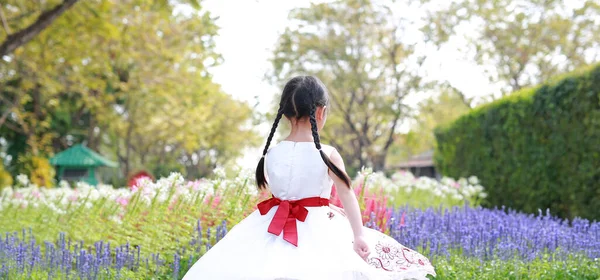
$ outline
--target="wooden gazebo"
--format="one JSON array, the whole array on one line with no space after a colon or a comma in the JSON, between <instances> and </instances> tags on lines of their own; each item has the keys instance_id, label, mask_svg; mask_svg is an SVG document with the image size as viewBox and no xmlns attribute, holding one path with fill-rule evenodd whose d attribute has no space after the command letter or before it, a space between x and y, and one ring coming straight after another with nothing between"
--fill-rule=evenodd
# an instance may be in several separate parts
<instances>
[{"instance_id":1,"label":"wooden gazebo","mask_svg":"<svg viewBox=\"0 0 600 280\"><path fill-rule=\"evenodd\" d=\"M434 164L433 159L433 150L429 150L421 154L419 154L410 158L406 161L399 164L394 167L399 169L409 171L418 177L423 176L432 178L436 179L440 179L441 175L437 171Z\"/></svg>"},{"instance_id":2,"label":"wooden gazebo","mask_svg":"<svg viewBox=\"0 0 600 280\"><path fill-rule=\"evenodd\" d=\"M97 167L118 167L117 163L105 158L92 150L80 144L78 144L57 154L52 158L50 159L50 163L56 167L59 180L74 181L81 181L86 182L91 185L97 185L98 181L96 171Z\"/></svg>"}]
</instances>

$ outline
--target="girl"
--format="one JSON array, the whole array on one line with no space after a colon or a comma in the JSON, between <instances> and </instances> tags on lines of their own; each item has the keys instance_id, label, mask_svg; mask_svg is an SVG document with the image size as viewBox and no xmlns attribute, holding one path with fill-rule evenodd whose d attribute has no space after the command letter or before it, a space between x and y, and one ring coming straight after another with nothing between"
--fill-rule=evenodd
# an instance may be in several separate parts
<instances>
[{"instance_id":1,"label":"girl","mask_svg":"<svg viewBox=\"0 0 600 280\"><path fill-rule=\"evenodd\" d=\"M329 99L326 89L320 80L311 76L300 76L292 79L285 85L279 105L279 109L256 170L256 181L260 190L269 186L273 197L258 204L258 209L230 230L228 234L194 264L184 277L184 280L206 279L211 280L235 280L240 279L263 280L286 279L320 280L377 279L425 279L427 274L435 275L434 269L425 257L403 246L391 238L377 231L363 227L361 213L354 192L350 189L351 181L345 171L343 160L334 148L320 143L319 132L326 122ZM291 122L291 133L286 139L269 149L270 144L279 122L283 116ZM329 198L334 184L344 208L344 215L338 211L336 215L329 206Z\"/></svg>"}]
</instances>

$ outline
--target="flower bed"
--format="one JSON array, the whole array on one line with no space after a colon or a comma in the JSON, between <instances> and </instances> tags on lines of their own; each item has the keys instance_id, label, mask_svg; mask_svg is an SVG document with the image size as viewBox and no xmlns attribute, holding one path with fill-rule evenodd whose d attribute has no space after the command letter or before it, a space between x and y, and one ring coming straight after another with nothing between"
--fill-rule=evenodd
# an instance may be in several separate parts
<instances>
[{"instance_id":1,"label":"flower bed","mask_svg":"<svg viewBox=\"0 0 600 280\"><path fill-rule=\"evenodd\" d=\"M92 187L80 183L72 188L64 183L58 188L47 189L29 185L25 177L18 178L19 188L3 189L0 198L0 253L0 279L30 277L34 279L77 277L91 279L180 278L194 261L226 234L228 228L238 222L255 209L256 203L270 196L256 191L248 174L241 173L238 178L186 181L177 173L157 181L141 180L134 188ZM554 218L549 214L527 215L503 209L484 209L477 206L479 199L486 195L476 178L453 180L445 177L439 182L426 178L415 178L409 173L397 173L390 178L364 171L354 182L354 189L361 204L365 225L388 233L402 243L423 253L437 266L440 279L491 278L503 279L519 275L540 274L539 278L592 279L598 278L600 251L600 224L578 219L570 222ZM574 265L584 266L579 270L573 271L567 268ZM331 203L341 205L334 192Z\"/></svg>"},{"instance_id":2,"label":"flower bed","mask_svg":"<svg viewBox=\"0 0 600 280\"><path fill-rule=\"evenodd\" d=\"M448 209L425 209L399 208L392 211L389 227L392 236L402 243L423 253L431 259L440 272L440 277L453 279L455 275L488 275L507 276L514 274L541 273L549 268L556 270L553 277L569 270L569 266L576 265L581 270L567 273L566 279L598 277L600 253L600 223L583 220L575 220L571 224L546 214L534 216L501 209L492 210L465 206ZM61 233L57 242L37 243L30 231L7 233L0 241L0 278L9 278L26 275L34 279L63 278L69 275L89 279L110 278L144 278L159 275L167 276L178 280L204 252L227 234L226 222L211 228L203 228L198 220L192 235L182 236L174 253L168 254L163 251L151 251L139 246L128 243L119 245L104 240L92 243L72 242ZM167 239L155 239L156 243L170 242ZM499 264L513 267L512 272ZM468 267L469 271L459 271Z\"/></svg>"}]
</instances>

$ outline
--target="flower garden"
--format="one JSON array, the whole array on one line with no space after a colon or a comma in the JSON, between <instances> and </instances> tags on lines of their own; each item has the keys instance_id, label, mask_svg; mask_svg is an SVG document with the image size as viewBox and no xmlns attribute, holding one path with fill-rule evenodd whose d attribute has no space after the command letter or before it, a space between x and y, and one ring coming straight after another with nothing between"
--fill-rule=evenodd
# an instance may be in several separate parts
<instances>
[{"instance_id":1,"label":"flower garden","mask_svg":"<svg viewBox=\"0 0 600 280\"><path fill-rule=\"evenodd\" d=\"M255 205L270 194L256 192L251 174L242 172L236 178L227 178L221 173L217 178L186 181L178 173L153 181L141 179L134 188L117 188L101 185L95 188L82 183L71 186L63 181L58 188L45 188L32 185L26 176L18 176L14 187L0 190L0 279L180 279L191 265L225 235L230 228L255 209ZM365 225L387 233L405 245L425 254L436 267L437 279L600 279L600 223L581 219L569 221L556 218L547 209L535 215L528 215L508 209L488 209L478 206L487 193L475 177L456 180L445 178L438 181L427 178L414 178L411 173L399 172L389 177L364 170L353 182L363 211ZM341 205L333 192L332 204Z\"/></svg>"}]
</instances>

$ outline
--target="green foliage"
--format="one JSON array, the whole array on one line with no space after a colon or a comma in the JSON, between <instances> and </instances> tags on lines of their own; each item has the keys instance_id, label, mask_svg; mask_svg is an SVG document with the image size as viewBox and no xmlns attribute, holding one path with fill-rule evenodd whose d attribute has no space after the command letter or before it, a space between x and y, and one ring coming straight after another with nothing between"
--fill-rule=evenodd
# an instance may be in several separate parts
<instances>
[{"instance_id":1,"label":"green foliage","mask_svg":"<svg viewBox=\"0 0 600 280\"><path fill-rule=\"evenodd\" d=\"M403 135L399 135L397 139L390 149L387 160L388 166L392 166L413 156L428 151L433 150L435 146L435 140L434 131L435 127L449 123L471 110L459 92L452 88L441 88L440 94L425 100L419 104L417 113L414 117L409 132Z\"/></svg>"},{"instance_id":2,"label":"green foliage","mask_svg":"<svg viewBox=\"0 0 600 280\"><path fill-rule=\"evenodd\" d=\"M569 1L547 0L525 0L521 1L503 0L460 0L456 1L447 1L447 6L430 14L428 32L433 40L442 43L457 39L468 41L466 48L461 50L467 59L475 61L480 64L491 81L499 83L504 94L544 82L552 77L595 62L600 54L598 47L600 36L600 26L596 20L600 15L600 3L596 0L575 0ZM480 27L475 29L460 28L468 25Z\"/></svg>"},{"instance_id":3,"label":"green foliage","mask_svg":"<svg viewBox=\"0 0 600 280\"><path fill-rule=\"evenodd\" d=\"M244 147L255 144L256 138L251 128L246 125L252 116L251 108L245 103L233 99L212 82L208 69L220 61L220 56L214 51L217 28L211 15L201 8L200 1L160 1L154 0L116 1L100 0L96 1L80 1L30 42L17 49L0 64L0 118L6 113L6 118L0 119L0 132L7 142L7 153L14 160L30 154L34 156L51 155L61 151L73 144L84 142L87 146L120 163L122 179L135 170L143 169L155 171L160 175L179 169L191 178L208 174L216 165L224 165L239 156ZM12 0L1 4L10 30L19 30L30 24L42 12L60 1L26 2ZM189 5L190 13L177 13L179 5ZM21 173L16 164L11 164L10 172L14 175Z\"/></svg>"},{"instance_id":4,"label":"green foliage","mask_svg":"<svg viewBox=\"0 0 600 280\"><path fill-rule=\"evenodd\" d=\"M600 65L563 77L559 80L530 89L523 90L490 104L476 109L451 124L436 131L437 146L435 156L436 164L444 175L456 177L474 175L478 177L489 193L487 205L502 205L531 213L548 208L554 213L562 217L572 218L578 216L593 219L600 219L600 147L597 141L600 137Z\"/></svg>"},{"instance_id":5,"label":"green foliage","mask_svg":"<svg viewBox=\"0 0 600 280\"><path fill-rule=\"evenodd\" d=\"M44 193L46 189L14 189L14 192L0 192L0 200L2 219L0 219L0 232L12 232L30 229L35 233L35 237L40 243L46 240L55 240L61 232L73 240L81 240L87 244L92 244L99 240L109 241L113 244L124 244L128 242L133 246L140 246L146 254L159 252L164 256L171 256L183 245L179 242L188 242L193 236L198 220L202 221L202 227L213 227L225 220L230 225L236 224L252 211L257 202L265 196L250 195L250 180L217 180L199 183L201 190L173 199L178 191L185 191L186 185L171 180L161 184L156 194L149 197L140 191L120 203L114 200L121 198L116 189L109 192L113 195L107 195L108 190L103 186L97 190L92 187L80 188L77 193L60 188L48 190L62 193L47 199L37 199L40 193ZM16 193L25 197L28 203L21 200L10 203Z\"/></svg>"},{"instance_id":6,"label":"green foliage","mask_svg":"<svg viewBox=\"0 0 600 280\"><path fill-rule=\"evenodd\" d=\"M450 256L446 258L439 257L432 260L432 264L436 269L437 277L431 279L441 280L442 279L496 279L500 280L535 279L545 280L556 279L590 279L600 279L600 262L585 257L573 256L567 260L549 259L536 259L531 262L525 262L521 260L510 260L504 261L500 260L482 261L478 259L466 258L458 252L450 252Z\"/></svg>"},{"instance_id":7,"label":"green foliage","mask_svg":"<svg viewBox=\"0 0 600 280\"><path fill-rule=\"evenodd\" d=\"M30 178L31 183L41 187L49 188L54 186L55 170L47 158L36 156L28 155L20 158L18 163L20 167L19 170Z\"/></svg>"}]
</instances>

